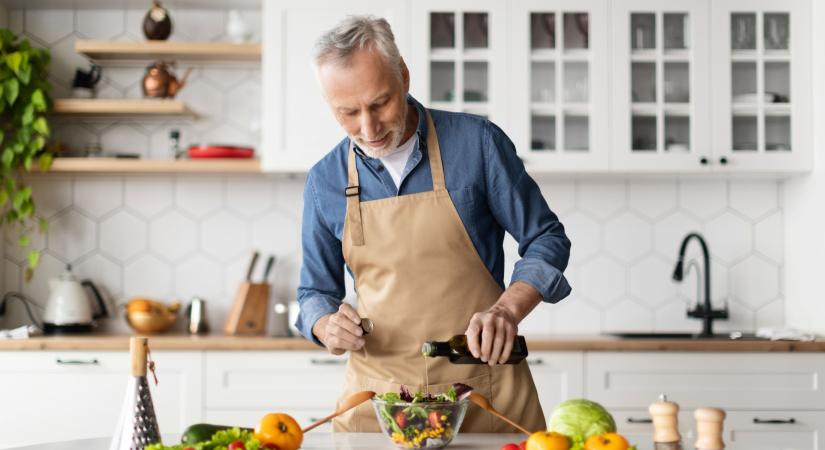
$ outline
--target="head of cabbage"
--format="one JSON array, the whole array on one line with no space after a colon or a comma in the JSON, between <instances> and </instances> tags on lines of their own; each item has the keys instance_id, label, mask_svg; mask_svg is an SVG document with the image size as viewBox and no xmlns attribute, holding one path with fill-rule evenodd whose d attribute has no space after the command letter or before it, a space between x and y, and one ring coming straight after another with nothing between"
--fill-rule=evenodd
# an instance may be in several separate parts
<instances>
[{"instance_id":1,"label":"head of cabbage","mask_svg":"<svg viewBox=\"0 0 825 450\"><path fill-rule=\"evenodd\" d=\"M584 399L575 399L561 402L553 412L550 418L548 430L560 433L568 437L572 443L571 450L583 450L585 440L592 435L607 433L616 431L616 424L610 413L598 403Z\"/></svg>"}]
</instances>

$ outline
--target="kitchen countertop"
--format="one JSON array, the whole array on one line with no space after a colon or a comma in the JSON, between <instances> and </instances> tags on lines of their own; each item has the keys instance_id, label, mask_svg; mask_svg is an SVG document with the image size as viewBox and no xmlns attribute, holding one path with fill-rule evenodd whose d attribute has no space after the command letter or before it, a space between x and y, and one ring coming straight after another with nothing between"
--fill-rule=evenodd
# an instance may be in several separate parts
<instances>
[{"instance_id":1,"label":"kitchen countertop","mask_svg":"<svg viewBox=\"0 0 825 450\"><path fill-rule=\"evenodd\" d=\"M621 351L754 352L825 352L825 339L820 338L811 342L776 341L761 340L677 339L627 339L598 335L527 335L528 346L531 351ZM198 336L163 334L148 337L152 350L176 350L183 351L216 350L264 351L271 350L322 350L314 344L302 338L279 338L260 336L232 336L212 335ZM0 351L29 350L129 350L129 335L90 334L69 336L42 336L18 340L0 340Z\"/></svg>"},{"instance_id":2,"label":"kitchen countertop","mask_svg":"<svg viewBox=\"0 0 825 450\"><path fill-rule=\"evenodd\" d=\"M387 437L379 433L333 433L313 432L307 434L301 447L302 450L342 449L353 450L382 450L395 448L390 442ZM504 444L510 442L517 443L526 437L521 434L481 434L473 433L459 434L447 448L456 449L497 450ZM13 450L105 450L109 448L110 438L97 438L20 447ZM177 442L177 439L169 439L163 438L167 442Z\"/></svg>"}]
</instances>

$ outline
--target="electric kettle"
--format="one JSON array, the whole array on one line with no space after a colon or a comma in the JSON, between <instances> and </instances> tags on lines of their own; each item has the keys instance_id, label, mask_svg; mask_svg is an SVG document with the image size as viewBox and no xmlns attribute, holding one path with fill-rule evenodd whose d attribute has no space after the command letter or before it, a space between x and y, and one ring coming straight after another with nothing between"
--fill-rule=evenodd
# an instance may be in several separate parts
<instances>
[{"instance_id":1,"label":"electric kettle","mask_svg":"<svg viewBox=\"0 0 825 450\"><path fill-rule=\"evenodd\" d=\"M89 280L78 281L71 271L71 266L67 265L66 270L58 279L49 279L50 294L46 304L43 320L43 330L45 334L53 334L83 332L92 331L96 324L95 320L109 315L102 297L94 284ZM85 287L92 292L99 307L99 312L94 312L91 301L88 296Z\"/></svg>"}]
</instances>

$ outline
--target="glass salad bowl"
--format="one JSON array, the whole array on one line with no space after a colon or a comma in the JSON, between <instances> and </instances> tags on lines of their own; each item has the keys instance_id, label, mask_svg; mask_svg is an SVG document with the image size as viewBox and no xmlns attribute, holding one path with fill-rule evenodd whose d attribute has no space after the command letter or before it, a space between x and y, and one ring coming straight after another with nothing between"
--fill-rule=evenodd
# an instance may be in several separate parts
<instances>
[{"instance_id":1,"label":"glass salad bowl","mask_svg":"<svg viewBox=\"0 0 825 450\"><path fill-rule=\"evenodd\" d=\"M466 398L453 401L413 402L383 400L375 396L372 401L381 431L399 448L412 449L426 448L435 449L446 447L458 433L460 427L465 415L469 402Z\"/></svg>"}]
</instances>

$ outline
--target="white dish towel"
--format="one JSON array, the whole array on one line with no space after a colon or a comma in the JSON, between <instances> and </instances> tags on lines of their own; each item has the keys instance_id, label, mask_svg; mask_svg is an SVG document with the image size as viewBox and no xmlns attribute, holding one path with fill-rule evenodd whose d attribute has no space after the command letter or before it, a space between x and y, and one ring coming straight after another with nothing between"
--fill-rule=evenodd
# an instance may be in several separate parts
<instances>
[{"instance_id":1,"label":"white dish towel","mask_svg":"<svg viewBox=\"0 0 825 450\"><path fill-rule=\"evenodd\" d=\"M775 341L779 340L798 341L812 341L816 339L816 335L812 333L804 332L794 328L780 328L765 327L757 329L756 333L757 337L768 339Z\"/></svg>"}]
</instances>

